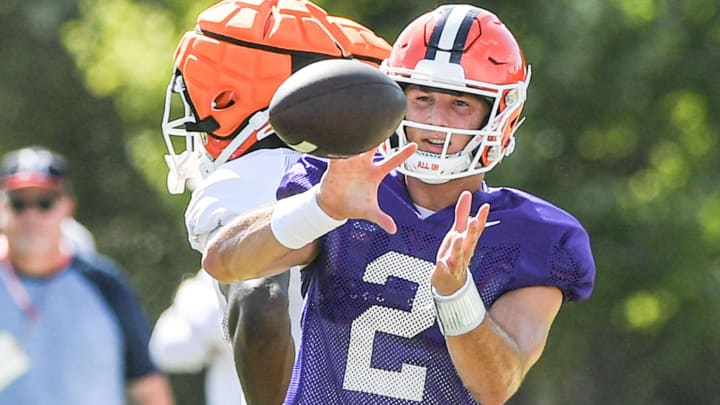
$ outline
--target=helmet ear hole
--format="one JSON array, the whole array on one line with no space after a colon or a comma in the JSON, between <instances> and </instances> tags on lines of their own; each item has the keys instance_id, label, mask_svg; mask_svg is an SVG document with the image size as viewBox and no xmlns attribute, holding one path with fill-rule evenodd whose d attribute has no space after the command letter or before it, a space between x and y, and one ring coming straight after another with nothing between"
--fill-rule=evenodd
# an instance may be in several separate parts
<instances>
[{"instance_id":1,"label":"helmet ear hole","mask_svg":"<svg viewBox=\"0 0 720 405\"><path fill-rule=\"evenodd\" d=\"M213 100L212 104L212 108L216 110L220 110L229 108L235 104L235 92L231 90L227 91L224 91L218 94Z\"/></svg>"}]
</instances>

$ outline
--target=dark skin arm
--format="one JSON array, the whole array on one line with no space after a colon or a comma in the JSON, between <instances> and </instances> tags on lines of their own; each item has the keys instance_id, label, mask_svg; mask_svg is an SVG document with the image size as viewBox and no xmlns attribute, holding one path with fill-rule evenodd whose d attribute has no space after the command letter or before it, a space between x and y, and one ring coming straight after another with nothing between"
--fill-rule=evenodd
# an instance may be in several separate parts
<instances>
[{"instance_id":1,"label":"dark skin arm","mask_svg":"<svg viewBox=\"0 0 720 405\"><path fill-rule=\"evenodd\" d=\"M234 283L228 286L228 328L232 342L235 366L248 404L282 404L291 376L295 353L294 342L292 338L288 305L288 290L289 272L270 277Z\"/></svg>"}]
</instances>

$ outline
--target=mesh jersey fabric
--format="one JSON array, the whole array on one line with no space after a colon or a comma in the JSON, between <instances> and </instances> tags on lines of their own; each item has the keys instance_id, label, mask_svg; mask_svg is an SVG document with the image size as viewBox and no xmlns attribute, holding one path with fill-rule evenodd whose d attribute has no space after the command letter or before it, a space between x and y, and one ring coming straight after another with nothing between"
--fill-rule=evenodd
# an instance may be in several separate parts
<instances>
[{"instance_id":1,"label":"mesh jersey fabric","mask_svg":"<svg viewBox=\"0 0 720 405\"><path fill-rule=\"evenodd\" d=\"M454 221L454 207L449 207L423 219L415 209L405 188L402 176L394 172L381 183L379 194L380 207L395 219L399 231L391 236L374 224L363 220L352 220L322 237L319 258L303 269L303 281L307 292L302 324L303 336L286 403L291 404L343 403L402 404L475 404L456 372L437 324L430 288L429 278L440 243ZM586 300L593 288L595 269L587 233L574 217L538 197L511 188L485 188L474 193L471 213L475 213L484 202L490 203L489 222L500 221L484 230L470 265L473 280L488 309L504 292L528 286L557 286L566 301ZM279 199L301 192L318 183L327 163L307 156L285 176L278 191Z\"/></svg>"}]
</instances>

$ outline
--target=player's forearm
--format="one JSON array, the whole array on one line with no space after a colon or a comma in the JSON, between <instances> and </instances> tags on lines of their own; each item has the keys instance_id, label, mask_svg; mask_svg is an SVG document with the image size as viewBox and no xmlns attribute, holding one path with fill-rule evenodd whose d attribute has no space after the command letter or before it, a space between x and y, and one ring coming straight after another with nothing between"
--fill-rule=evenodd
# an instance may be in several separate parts
<instances>
[{"instance_id":1,"label":"player's forearm","mask_svg":"<svg viewBox=\"0 0 720 405\"><path fill-rule=\"evenodd\" d=\"M493 321L489 313L479 326L466 334L446 337L446 342L457 371L466 387L477 401L485 405L501 404L506 402L519 388L525 374L519 349L516 343Z\"/></svg>"},{"instance_id":2,"label":"player's forearm","mask_svg":"<svg viewBox=\"0 0 720 405\"><path fill-rule=\"evenodd\" d=\"M297 263L283 264L285 258L291 254L291 250L280 244L273 235L270 226L272 207L267 207L237 218L223 228L210 240L204 253L202 263L205 270L216 279L224 283L269 276L282 272Z\"/></svg>"}]
</instances>

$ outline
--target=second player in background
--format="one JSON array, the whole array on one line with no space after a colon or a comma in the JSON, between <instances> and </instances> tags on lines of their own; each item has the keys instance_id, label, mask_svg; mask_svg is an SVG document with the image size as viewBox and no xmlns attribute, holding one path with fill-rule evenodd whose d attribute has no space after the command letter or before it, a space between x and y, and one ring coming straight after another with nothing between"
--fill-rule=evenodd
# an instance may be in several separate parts
<instances>
[{"instance_id":1,"label":"second player in background","mask_svg":"<svg viewBox=\"0 0 720 405\"><path fill-rule=\"evenodd\" d=\"M243 212L274 201L277 187L284 172L296 162L300 155L285 144L274 134L268 122L267 108L276 88L295 71L315 61L333 58L353 58L376 66L389 55L390 45L362 25L344 18L328 16L326 12L313 3L293 0L269 0L259 2L223 1L200 13L196 29L185 34L175 52L175 71L167 91L163 130L170 154L165 157L170 167L168 183L171 193L181 193L188 181L197 183L186 211L185 221L191 246L202 253L208 240L223 226ZM279 404L284 400L299 340L299 321L302 305L298 271L254 280L218 285L224 312L225 330L232 343L235 365L248 404ZM182 99L184 115L174 117L172 107L176 98ZM185 150L175 151L173 139L182 138Z\"/></svg>"}]
</instances>

